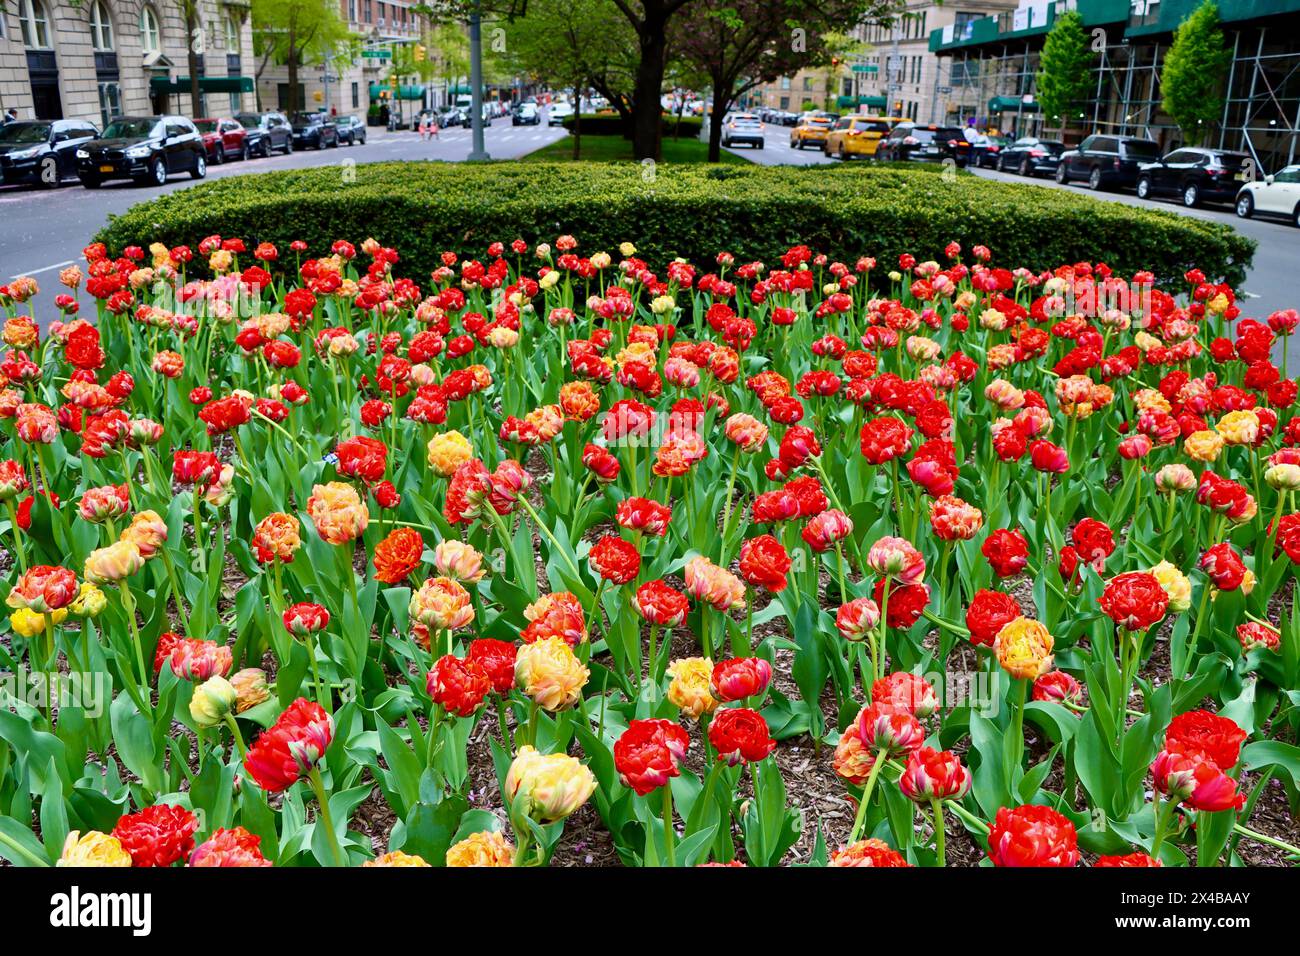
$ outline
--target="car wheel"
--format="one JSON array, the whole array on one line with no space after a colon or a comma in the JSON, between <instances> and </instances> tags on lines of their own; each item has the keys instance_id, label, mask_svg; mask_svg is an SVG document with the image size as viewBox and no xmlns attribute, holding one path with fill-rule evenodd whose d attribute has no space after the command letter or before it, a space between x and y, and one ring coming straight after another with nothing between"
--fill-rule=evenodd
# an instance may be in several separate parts
<instances>
[{"instance_id":1,"label":"car wheel","mask_svg":"<svg viewBox=\"0 0 1300 956\"><path fill-rule=\"evenodd\" d=\"M249 160L251 156L251 150L246 141L241 147L240 161L245 162Z\"/></svg>"},{"instance_id":2,"label":"car wheel","mask_svg":"<svg viewBox=\"0 0 1300 956\"><path fill-rule=\"evenodd\" d=\"M1292 221L1296 227L1300 228L1300 204L1298 204L1296 208L1293 212Z\"/></svg>"},{"instance_id":3,"label":"car wheel","mask_svg":"<svg viewBox=\"0 0 1300 956\"><path fill-rule=\"evenodd\" d=\"M155 184L162 185L166 183L167 179L167 172L164 160L160 157L156 157L153 161L150 167L150 176Z\"/></svg>"},{"instance_id":4,"label":"car wheel","mask_svg":"<svg viewBox=\"0 0 1300 956\"><path fill-rule=\"evenodd\" d=\"M846 148L845 144L841 143L839 150L839 158L843 161L847 162L849 159L849 155Z\"/></svg>"},{"instance_id":5,"label":"car wheel","mask_svg":"<svg viewBox=\"0 0 1300 956\"><path fill-rule=\"evenodd\" d=\"M994 166L995 171L1001 172L1005 172L1005 157L1001 156L1000 155Z\"/></svg>"},{"instance_id":6,"label":"car wheel","mask_svg":"<svg viewBox=\"0 0 1300 956\"><path fill-rule=\"evenodd\" d=\"M285 155L291 155L294 151L294 146L293 141L291 137L286 139L286 143L284 149Z\"/></svg>"},{"instance_id":7,"label":"car wheel","mask_svg":"<svg viewBox=\"0 0 1300 956\"><path fill-rule=\"evenodd\" d=\"M1253 197L1248 193L1243 193L1238 199L1236 203L1235 210L1238 217L1247 219L1252 217L1254 209Z\"/></svg>"},{"instance_id":8,"label":"car wheel","mask_svg":"<svg viewBox=\"0 0 1300 956\"><path fill-rule=\"evenodd\" d=\"M1068 175L1066 167L1063 163L1057 166L1055 174L1055 179L1056 183L1063 185L1068 182Z\"/></svg>"},{"instance_id":9,"label":"car wheel","mask_svg":"<svg viewBox=\"0 0 1300 956\"><path fill-rule=\"evenodd\" d=\"M1150 198L1151 190L1151 182L1149 177L1142 177L1137 180L1135 192L1138 198L1145 200Z\"/></svg>"},{"instance_id":10,"label":"car wheel","mask_svg":"<svg viewBox=\"0 0 1300 956\"><path fill-rule=\"evenodd\" d=\"M1095 191L1100 191L1102 187L1102 181L1100 167L1094 167L1089 174L1088 184L1089 188Z\"/></svg>"},{"instance_id":11,"label":"car wheel","mask_svg":"<svg viewBox=\"0 0 1300 956\"><path fill-rule=\"evenodd\" d=\"M207 170L207 163L204 155L201 153L195 156L195 163L194 167L191 171L192 178L199 180L205 178Z\"/></svg>"},{"instance_id":12,"label":"car wheel","mask_svg":"<svg viewBox=\"0 0 1300 956\"><path fill-rule=\"evenodd\" d=\"M226 162L226 158L224 145L220 145L214 150L213 159L217 165L221 165Z\"/></svg>"},{"instance_id":13,"label":"car wheel","mask_svg":"<svg viewBox=\"0 0 1300 956\"><path fill-rule=\"evenodd\" d=\"M1185 186L1182 193L1182 197L1183 205L1188 208L1195 208L1199 203L1200 198L1199 193L1199 188L1194 182Z\"/></svg>"},{"instance_id":14,"label":"car wheel","mask_svg":"<svg viewBox=\"0 0 1300 956\"><path fill-rule=\"evenodd\" d=\"M1027 158L1022 160L1019 166L1019 175L1026 177L1030 177L1032 173L1028 159Z\"/></svg>"}]
</instances>

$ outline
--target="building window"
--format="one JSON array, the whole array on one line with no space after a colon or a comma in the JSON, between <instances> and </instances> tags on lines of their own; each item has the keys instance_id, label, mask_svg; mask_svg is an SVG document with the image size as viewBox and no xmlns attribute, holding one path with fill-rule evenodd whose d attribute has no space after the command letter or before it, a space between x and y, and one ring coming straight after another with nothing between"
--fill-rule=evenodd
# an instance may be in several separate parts
<instances>
[{"instance_id":1,"label":"building window","mask_svg":"<svg viewBox=\"0 0 1300 956\"><path fill-rule=\"evenodd\" d=\"M28 49L51 49L48 18L41 0L20 0L18 9L24 44Z\"/></svg>"},{"instance_id":2,"label":"building window","mask_svg":"<svg viewBox=\"0 0 1300 956\"><path fill-rule=\"evenodd\" d=\"M780 90L791 90L791 77L782 77L780 83Z\"/></svg>"},{"instance_id":3,"label":"building window","mask_svg":"<svg viewBox=\"0 0 1300 956\"><path fill-rule=\"evenodd\" d=\"M152 7L147 5L141 8L140 23L140 31L142 48L146 54L157 53L161 51L161 39L158 15Z\"/></svg>"},{"instance_id":4,"label":"building window","mask_svg":"<svg viewBox=\"0 0 1300 956\"><path fill-rule=\"evenodd\" d=\"M228 16L225 21L225 41L227 53L237 55L241 54L241 44L240 40L241 26L234 16Z\"/></svg>"},{"instance_id":5,"label":"building window","mask_svg":"<svg viewBox=\"0 0 1300 956\"><path fill-rule=\"evenodd\" d=\"M357 9L356 0L348 0L348 16L349 22L355 22L357 18Z\"/></svg>"},{"instance_id":6,"label":"building window","mask_svg":"<svg viewBox=\"0 0 1300 956\"><path fill-rule=\"evenodd\" d=\"M351 83L351 109L359 109L359 83L355 81Z\"/></svg>"},{"instance_id":7,"label":"building window","mask_svg":"<svg viewBox=\"0 0 1300 956\"><path fill-rule=\"evenodd\" d=\"M805 76L803 79L803 91L809 91L813 90L813 78L810 76Z\"/></svg>"},{"instance_id":8,"label":"building window","mask_svg":"<svg viewBox=\"0 0 1300 956\"><path fill-rule=\"evenodd\" d=\"M97 52L111 52L114 48L112 24L110 17L102 2L96 2L91 6L89 18L93 50Z\"/></svg>"},{"instance_id":9,"label":"building window","mask_svg":"<svg viewBox=\"0 0 1300 956\"><path fill-rule=\"evenodd\" d=\"M98 85L98 92L101 124L101 128L106 126L116 117L122 114L121 104L120 86L117 82L109 81L100 81Z\"/></svg>"}]
</instances>

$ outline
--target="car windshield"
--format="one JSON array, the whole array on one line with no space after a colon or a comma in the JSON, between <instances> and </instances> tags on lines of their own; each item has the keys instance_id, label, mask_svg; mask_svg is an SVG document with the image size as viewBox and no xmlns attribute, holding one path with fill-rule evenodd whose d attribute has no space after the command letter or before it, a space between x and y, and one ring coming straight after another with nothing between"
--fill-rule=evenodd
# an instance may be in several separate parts
<instances>
[{"instance_id":1,"label":"car windshield","mask_svg":"<svg viewBox=\"0 0 1300 956\"><path fill-rule=\"evenodd\" d=\"M905 135L919 142L932 142L936 135L935 131L926 129L913 129L906 132Z\"/></svg>"},{"instance_id":2,"label":"car windshield","mask_svg":"<svg viewBox=\"0 0 1300 956\"><path fill-rule=\"evenodd\" d=\"M260 116L253 114L239 114L234 118L246 127L256 127L260 125Z\"/></svg>"},{"instance_id":3,"label":"car windshield","mask_svg":"<svg viewBox=\"0 0 1300 956\"><path fill-rule=\"evenodd\" d=\"M320 114L314 113L295 113L292 120L293 125L311 125L317 122L322 118Z\"/></svg>"},{"instance_id":4,"label":"car windshield","mask_svg":"<svg viewBox=\"0 0 1300 956\"><path fill-rule=\"evenodd\" d=\"M47 123L12 123L0 128L0 143L17 144L30 144L47 142L50 134L51 124Z\"/></svg>"},{"instance_id":5,"label":"car windshield","mask_svg":"<svg viewBox=\"0 0 1300 956\"><path fill-rule=\"evenodd\" d=\"M111 122L105 129L101 138L105 139L122 138L137 138L150 136L156 125L154 119L118 119Z\"/></svg>"},{"instance_id":6,"label":"car windshield","mask_svg":"<svg viewBox=\"0 0 1300 956\"><path fill-rule=\"evenodd\" d=\"M1159 158L1159 151L1156 143L1144 140L1124 140L1123 145L1129 157L1142 160L1155 160Z\"/></svg>"},{"instance_id":7,"label":"car windshield","mask_svg":"<svg viewBox=\"0 0 1300 956\"><path fill-rule=\"evenodd\" d=\"M209 119L194 120L195 127L201 132L206 133L215 132L217 128L217 121Z\"/></svg>"}]
</instances>

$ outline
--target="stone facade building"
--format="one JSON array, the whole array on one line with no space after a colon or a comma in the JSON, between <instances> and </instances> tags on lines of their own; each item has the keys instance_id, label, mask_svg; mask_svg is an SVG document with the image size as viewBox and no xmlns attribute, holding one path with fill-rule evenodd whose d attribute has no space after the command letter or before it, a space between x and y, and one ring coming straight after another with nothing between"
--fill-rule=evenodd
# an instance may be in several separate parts
<instances>
[{"instance_id":1,"label":"stone facade building","mask_svg":"<svg viewBox=\"0 0 1300 956\"><path fill-rule=\"evenodd\" d=\"M114 116L172 112L187 115L226 115L255 107L252 38L248 0L198 0L202 35L193 38L199 49L200 109L193 109L190 94L187 30L180 4L172 0L7 0L0 11L0 110L17 109L20 119L74 118L87 120L102 128Z\"/></svg>"}]
</instances>

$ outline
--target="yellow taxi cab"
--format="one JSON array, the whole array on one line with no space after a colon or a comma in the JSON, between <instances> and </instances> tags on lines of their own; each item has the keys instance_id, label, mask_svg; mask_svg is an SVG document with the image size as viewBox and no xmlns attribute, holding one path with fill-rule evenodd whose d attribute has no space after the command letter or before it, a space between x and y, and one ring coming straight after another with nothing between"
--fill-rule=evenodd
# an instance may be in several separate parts
<instances>
[{"instance_id":1,"label":"yellow taxi cab","mask_svg":"<svg viewBox=\"0 0 1300 956\"><path fill-rule=\"evenodd\" d=\"M871 157L875 155L878 144L898 123L903 122L902 118L857 115L840 118L829 132L823 144L823 150L829 156L836 156L846 161L854 156Z\"/></svg>"},{"instance_id":2,"label":"yellow taxi cab","mask_svg":"<svg viewBox=\"0 0 1300 956\"><path fill-rule=\"evenodd\" d=\"M831 117L823 116L808 116L801 119L796 127L791 131L790 142L790 148L802 149L809 145L820 148L824 143L834 121Z\"/></svg>"}]
</instances>

